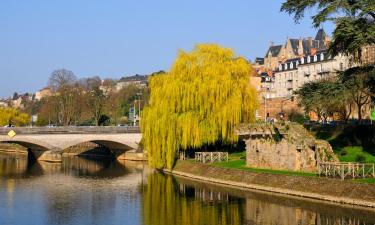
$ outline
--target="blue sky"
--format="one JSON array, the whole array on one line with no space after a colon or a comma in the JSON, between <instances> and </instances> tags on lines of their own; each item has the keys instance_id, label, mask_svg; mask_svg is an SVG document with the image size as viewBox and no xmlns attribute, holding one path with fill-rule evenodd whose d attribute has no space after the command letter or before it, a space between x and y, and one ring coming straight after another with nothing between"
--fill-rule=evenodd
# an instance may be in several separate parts
<instances>
[{"instance_id":1,"label":"blue sky","mask_svg":"<svg viewBox=\"0 0 375 225\"><path fill-rule=\"evenodd\" d=\"M72 70L78 78L98 75L103 78L119 78L126 75L139 74L146 74L156 71L169 69L179 49L190 50L197 43L217 43L234 49L236 53L252 60L257 56L264 56L270 42L284 43L287 37L301 37L314 36L317 30L312 27L310 18L306 18L298 24L294 23L293 18L279 11L282 0L233 0L229 1L207 0L135 0L131 1L127 0L0 0L0 97L10 96L14 92L34 92L46 86L48 78L53 70L63 68ZM323 26L328 33L332 32L332 24Z\"/></svg>"}]
</instances>

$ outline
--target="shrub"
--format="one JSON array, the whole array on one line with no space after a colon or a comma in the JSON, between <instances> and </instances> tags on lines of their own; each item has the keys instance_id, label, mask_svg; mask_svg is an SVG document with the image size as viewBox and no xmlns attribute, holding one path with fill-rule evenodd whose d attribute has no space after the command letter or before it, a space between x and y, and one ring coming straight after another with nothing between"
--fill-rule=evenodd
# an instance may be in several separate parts
<instances>
[{"instance_id":1,"label":"shrub","mask_svg":"<svg viewBox=\"0 0 375 225\"><path fill-rule=\"evenodd\" d=\"M366 157L362 154L358 154L356 157L355 161L357 162L364 163L366 161Z\"/></svg>"},{"instance_id":2,"label":"shrub","mask_svg":"<svg viewBox=\"0 0 375 225\"><path fill-rule=\"evenodd\" d=\"M344 156L348 154L347 150L342 150L340 153L341 156Z\"/></svg>"}]
</instances>

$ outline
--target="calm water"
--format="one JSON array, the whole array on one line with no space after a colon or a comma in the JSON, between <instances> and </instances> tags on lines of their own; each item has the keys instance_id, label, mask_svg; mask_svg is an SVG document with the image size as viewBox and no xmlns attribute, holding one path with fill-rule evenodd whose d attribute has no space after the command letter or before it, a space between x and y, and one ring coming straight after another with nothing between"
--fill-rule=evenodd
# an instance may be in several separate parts
<instances>
[{"instance_id":1,"label":"calm water","mask_svg":"<svg viewBox=\"0 0 375 225\"><path fill-rule=\"evenodd\" d=\"M0 224L101 224L108 225L115 224L174 225L185 224L189 225L210 224L258 224L262 225L343 224L375 224L375 212L361 209L340 207L336 205L293 198L289 198L258 192L252 192L207 184L165 175L151 171L143 163L125 162L121 163L105 160L100 161L80 158L65 159L62 164L57 164L29 162L26 156L0 153Z\"/></svg>"}]
</instances>

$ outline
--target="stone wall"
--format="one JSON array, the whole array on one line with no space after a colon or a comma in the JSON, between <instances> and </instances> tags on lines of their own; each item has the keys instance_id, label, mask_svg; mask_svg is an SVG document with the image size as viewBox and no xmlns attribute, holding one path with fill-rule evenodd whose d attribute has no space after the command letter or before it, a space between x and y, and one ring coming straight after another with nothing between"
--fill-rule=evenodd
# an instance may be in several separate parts
<instances>
[{"instance_id":1,"label":"stone wall","mask_svg":"<svg viewBox=\"0 0 375 225\"><path fill-rule=\"evenodd\" d=\"M281 170L303 171L308 172L315 172L319 161L338 161L331 147L328 142L321 140L317 140L301 125L290 123L288 124L264 124L244 125L239 128L237 132L246 144L246 158L247 166L254 168L263 168Z\"/></svg>"}]
</instances>

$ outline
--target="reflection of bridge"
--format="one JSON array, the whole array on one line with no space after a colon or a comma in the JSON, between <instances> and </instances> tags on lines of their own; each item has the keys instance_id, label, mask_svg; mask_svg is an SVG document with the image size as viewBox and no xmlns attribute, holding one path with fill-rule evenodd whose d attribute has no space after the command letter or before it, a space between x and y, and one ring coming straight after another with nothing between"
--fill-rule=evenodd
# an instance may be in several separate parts
<instances>
[{"instance_id":1,"label":"reflection of bridge","mask_svg":"<svg viewBox=\"0 0 375 225\"><path fill-rule=\"evenodd\" d=\"M139 133L139 129L132 129L120 127L80 127L78 128L66 127L64 128L19 128L15 129L17 135L13 137L9 137L6 134L9 129L2 128L0 131L0 143L15 143L25 147L35 155L38 160L53 161L61 161L61 156L64 151L69 148L84 143L91 142L110 150L118 157L130 150L138 150L138 144L141 139L141 134Z\"/></svg>"}]
</instances>

